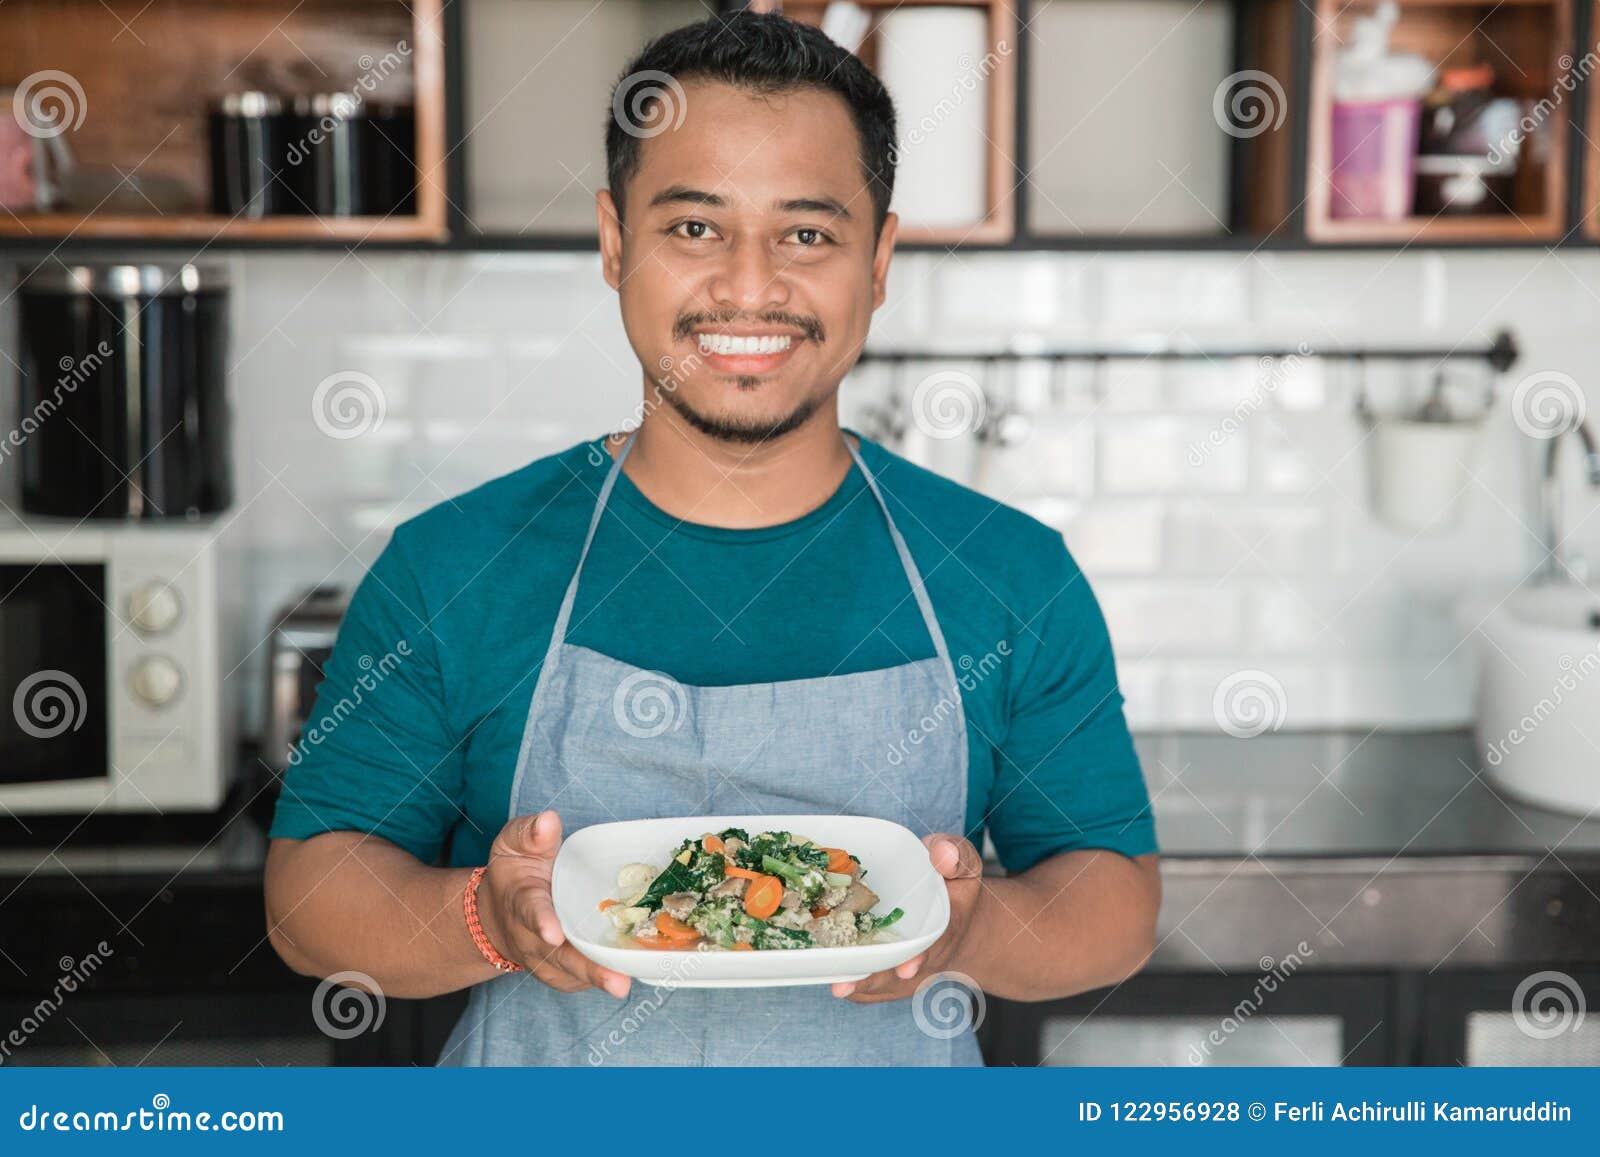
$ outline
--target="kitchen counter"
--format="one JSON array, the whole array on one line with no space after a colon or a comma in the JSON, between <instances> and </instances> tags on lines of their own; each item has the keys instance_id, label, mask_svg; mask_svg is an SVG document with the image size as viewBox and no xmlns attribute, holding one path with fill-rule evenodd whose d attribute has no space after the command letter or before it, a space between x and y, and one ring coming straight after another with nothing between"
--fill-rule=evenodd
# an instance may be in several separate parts
<instances>
[{"instance_id":1,"label":"kitchen counter","mask_svg":"<svg viewBox=\"0 0 1600 1157\"><path fill-rule=\"evenodd\" d=\"M1600 962L1600 820L1585 821L1509 802L1483 782L1469 736L1464 733L1275 733L1248 740L1197 734L1143 736L1139 741L1163 847L1165 896L1154 971L1254 971L1295 954L1301 967L1323 969L1433 969ZM36 964L48 974L64 950L80 954L102 938L137 947L114 958L114 973L132 967L172 983L174 970L202 984L266 983L287 974L265 941L260 885L266 842L258 820L241 814L209 835L112 848L83 831L27 840L10 820L8 846L0 850L0 907L6 927L27 927L28 937L0 936L16 971L0 968L0 988L23 989Z\"/></svg>"}]
</instances>

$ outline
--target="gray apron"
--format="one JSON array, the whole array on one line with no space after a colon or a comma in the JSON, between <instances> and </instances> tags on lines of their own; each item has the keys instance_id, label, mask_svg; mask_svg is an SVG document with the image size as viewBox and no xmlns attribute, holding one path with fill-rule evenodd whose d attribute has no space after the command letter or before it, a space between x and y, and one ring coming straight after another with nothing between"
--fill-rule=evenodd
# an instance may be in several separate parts
<instances>
[{"instance_id":1,"label":"gray apron","mask_svg":"<svg viewBox=\"0 0 1600 1157\"><path fill-rule=\"evenodd\" d=\"M969 753L960 687L922 579L873 476L852 444L850 448L885 522L936 652L933 658L881 670L763 684L691 687L565 641L580 576L631 441L605 478L532 695L510 798L509 818L555 808L567 832L611 820L722 814L843 813L889 818L919 834L963 830ZM439 1060L445 1065L954 1065L983 1063L973 1033L923 1032L909 1000L862 1006L833 996L825 985L723 990L670 987L637 980L622 1001L597 989L563 995L524 973L511 973L477 985Z\"/></svg>"}]
</instances>

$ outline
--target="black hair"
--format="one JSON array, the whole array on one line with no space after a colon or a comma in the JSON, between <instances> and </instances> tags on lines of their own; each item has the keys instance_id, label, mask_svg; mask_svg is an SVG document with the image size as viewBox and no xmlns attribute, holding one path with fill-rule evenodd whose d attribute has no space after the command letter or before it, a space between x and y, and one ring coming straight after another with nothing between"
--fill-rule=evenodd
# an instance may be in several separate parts
<instances>
[{"instance_id":1,"label":"black hair","mask_svg":"<svg viewBox=\"0 0 1600 1157\"><path fill-rule=\"evenodd\" d=\"M666 127L656 117L682 118L681 98L674 96L674 83L709 79L762 95L810 88L838 94L847 104L860 139L862 173L873 203L876 236L886 219L893 188L895 165L895 115L892 100L884 85L862 62L815 27L775 14L741 10L677 28L649 42L627 66L612 92L611 112L606 129L607 180L619 217L623 211L625 183L640 169L642 140Z\"/></svg>"}]
</instances>

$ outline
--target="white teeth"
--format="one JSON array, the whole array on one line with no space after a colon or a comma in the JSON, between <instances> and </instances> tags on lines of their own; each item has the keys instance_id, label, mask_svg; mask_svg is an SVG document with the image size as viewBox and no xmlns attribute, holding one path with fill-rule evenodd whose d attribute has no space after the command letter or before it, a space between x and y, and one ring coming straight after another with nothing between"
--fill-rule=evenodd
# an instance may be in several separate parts
<instances>
[{"instance_id":1,"label":"white teeth","mask_svg":"<svg viewBox=\"0 0 1600 1157\"><path fill-rule=\"evenodd\" d=\"M789 349L792 343L791 335L761 336L741 336L701 332L696 335L701 353L729 355L755 355L776 353Z\"/></svg>"}]
</instances>

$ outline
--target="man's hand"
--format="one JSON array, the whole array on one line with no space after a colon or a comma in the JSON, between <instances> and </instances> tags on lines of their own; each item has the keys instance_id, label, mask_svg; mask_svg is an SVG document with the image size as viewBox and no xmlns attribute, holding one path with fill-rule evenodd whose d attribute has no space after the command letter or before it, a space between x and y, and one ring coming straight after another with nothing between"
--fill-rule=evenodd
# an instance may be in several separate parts
<instances>
[{"instance_id":1,"label":"man's hand","mask_svg":"<svg viewBox=\"0 0 1600 1157\"><path fill-rule=\"evenodd\" d=\"M500 954L524 966L537 979L560 992L576 992L597 986L621 1000L628 994L631 978L596 964L567 943L554 909L550 888L551 872L563 836L558 814L548 810L533 816L517 817L505 825L492 844L487 871L479 887L479 914L485 935Z\"/></svg>"},{"instance_id":2,"label":"man's hand","mask_svg":"<svg viewBox=\"0 0 1600 1157\"><path fill-rule=\"evenodd\" d=\"M918 975L925 970L930 974L945 970L959 963L964 940L971 925L982 889L982 861L979 851L967 840L954 834L936 833L923 838L934 867L944 879L950 900L951 918L945 934L923 953L889 971L874 973L859 981L834 983L832 993L859 1003L875 1003L906 998L916 990Z\"/></svg>"}]
</instances>

